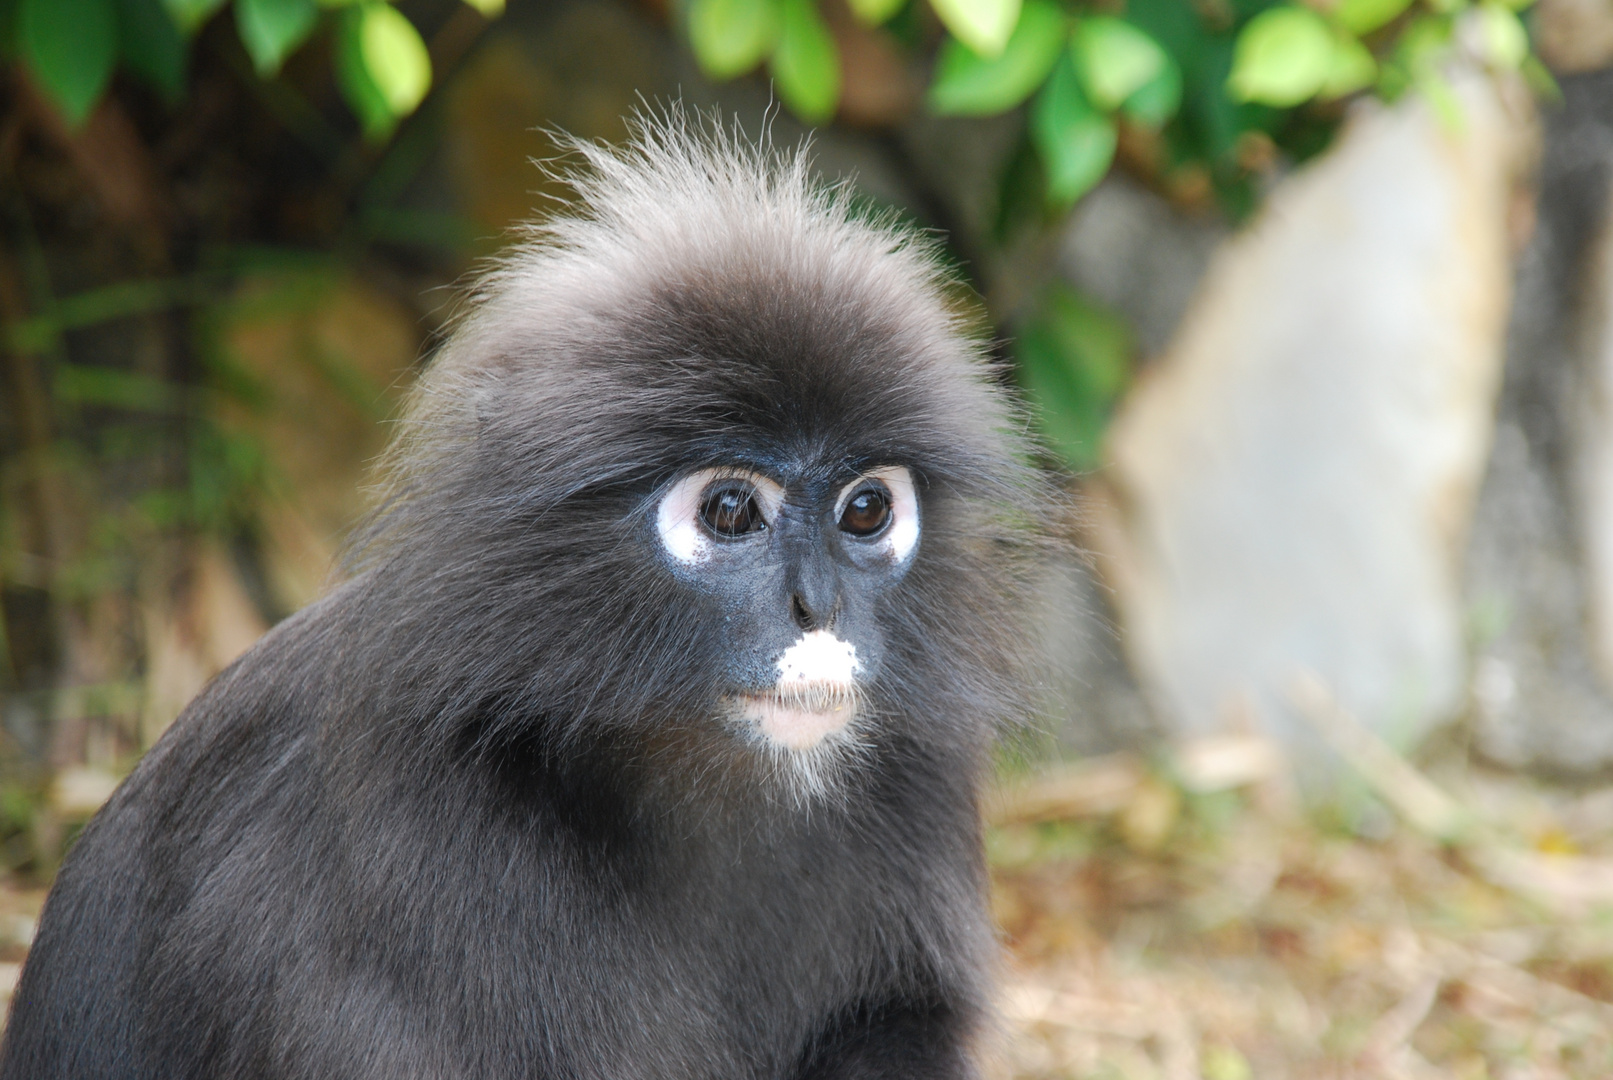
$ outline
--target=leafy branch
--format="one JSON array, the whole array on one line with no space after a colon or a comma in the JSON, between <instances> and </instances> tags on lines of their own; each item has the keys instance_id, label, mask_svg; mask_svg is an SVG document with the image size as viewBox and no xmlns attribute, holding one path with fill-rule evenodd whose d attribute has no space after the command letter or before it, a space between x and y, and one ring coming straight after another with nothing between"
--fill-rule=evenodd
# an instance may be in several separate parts
<instances>
[{"instance_id":1,"label":"leafy branch","mask_svg":"<svg viewBox=\"0 0 1613 1080\"><path fill-rule=\"evenodd\" d=\"M1485 64L1548 84L1550 77L1530 53L1528 35L1517 13L1532 0L1317 0L1313 4L1248 0L1193 4L1186 0L1134 0L1117 13L1111 5L1042 0L928 0L928 8L946 32L935 57L926 105L940 115L990 116L1030 103L1029 130L1050 207L1065 209L1102 178L1115 156L1123 125L1156 135L1174 122L1177 158L1219 162L1243 132L1276 127L1286 113L1313 102L1332 102L1369 89L1391 99L1415 88L1448 115L1455 106L1441 72L1461 37ZM688 40L706 75L721 81L766 65L783 102L804 119L819 124L834 116L843 77L834 37L814 0L692 0L687 9ZM882 26L913 10L919 0L849 0L852 13L868 27Z\"/></svg>"},{"instance_id":2,"label":"leafy branch","mask_svg":"<svg viewBox=\"0 0 1613 1080\"><path fill-rule=\"evenodd\" d=\"M173 103L185 93L189 47L198 30L224 8L229 0L0 0L0 54L22 65L72 125L82 125L103 95L119 65ZM334 61L338 84L369 139L382 140L421 103L433 82L429 50L414 25L385 0L233 0L233 13L240 40L260 77L274 77L291 54L324 28L335 35ZM489 19L501 13L505 0L464 0Z\"/></svg>"}]
</instances>

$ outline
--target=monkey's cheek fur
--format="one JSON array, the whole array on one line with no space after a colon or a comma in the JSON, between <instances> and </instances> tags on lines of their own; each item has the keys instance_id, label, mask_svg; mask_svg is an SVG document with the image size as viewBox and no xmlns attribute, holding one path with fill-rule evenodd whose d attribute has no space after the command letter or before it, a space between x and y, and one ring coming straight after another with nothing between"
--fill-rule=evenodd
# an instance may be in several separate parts
<instances>
[{"instance_id":1,"label":"monkey's cheek fur","mask_svg":"<svg viewBox=\"0 0 1613 1080\"><path fill-rule=\"evenodd\" d=\"M738 699L741 717L759 731L774 745L793 751L809 750L848 726L855 717L856 707L849 694L835 696L843 699L819 708L809 707L801 702L746 695Z\"/></svg>"}]
</instances>

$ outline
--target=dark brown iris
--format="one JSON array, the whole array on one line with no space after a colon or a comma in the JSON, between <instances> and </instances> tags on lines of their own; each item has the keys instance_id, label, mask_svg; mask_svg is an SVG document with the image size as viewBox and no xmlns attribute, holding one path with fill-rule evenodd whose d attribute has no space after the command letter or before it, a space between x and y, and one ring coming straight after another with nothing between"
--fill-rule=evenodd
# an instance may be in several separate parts
<instances>
[{"instance_id":1,"label":"dark brown iris","mask_svg":"<svg viewBox=\"0 0 1613 1080\"><path fill-rule=\"evenodd\" d=\"M707 494L700 508L700 520L713 532L722 537L736 537L762 529L765 524L753 490L749 486L731 484L714 489Z\"/></svg>"},{"instance_id":2,"label":"dark brown iris","mask_svg":"<svg viewBox=\"0 0 1613 1080\"><path fill-rule=\"evenodd\" d=\"M848 500L841 514L839 526L845 532L858 536L870 536L881 530L888 521L890 514L890 496L883 489L871 487L860 490Z\"/></svg>"}]
</instances>

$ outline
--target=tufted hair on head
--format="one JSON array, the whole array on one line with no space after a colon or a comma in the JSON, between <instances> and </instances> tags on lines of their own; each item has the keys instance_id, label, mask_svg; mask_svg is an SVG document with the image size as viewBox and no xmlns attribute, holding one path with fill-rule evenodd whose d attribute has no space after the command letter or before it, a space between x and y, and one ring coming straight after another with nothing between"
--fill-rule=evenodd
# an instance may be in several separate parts
<instances>
[{"instance_id":1,"label":"tufted hair on head","mask_svg":"<svg viewBox=\"0 0 1613 1080\"><path fill-rule=\"evenodd\" d=\"M675 109L638 121L625 147L571 141L573 204L534 226L478 280L442 349L419 381L382 470L383 504L356 547L350 612L367 627L354 659L367 675L343 688L348 715L381 715L453 743L472 717L482 740L543 724L552 738L604 732L630 743L652 716L655 739L673 742L668 718L699 712L715 668L699 605L644 550L651 498L680 473L745 449L752 456L803 454L828 471L890 461L912 468L927 523L916 565L884 615L901 661L871 702L888 729L921 731L925 739L978 747L1000 723L1025 713L1031 577L1060 499L1031 462L1025 420L969 325L934 239L894 217L860 208L848 188L815 180L806 150L750 144L734 130Z\"/></svg>"}]
</instances>

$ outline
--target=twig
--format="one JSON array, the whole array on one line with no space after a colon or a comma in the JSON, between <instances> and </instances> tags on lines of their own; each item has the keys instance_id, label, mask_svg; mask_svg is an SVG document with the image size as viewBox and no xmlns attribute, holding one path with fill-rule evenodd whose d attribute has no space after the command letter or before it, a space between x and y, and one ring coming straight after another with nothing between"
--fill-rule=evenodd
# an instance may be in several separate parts
<instances>
[{"instance_id":1,"label":"twig","mask_svg":"<svg viewBox=\"0 0 1613 1080\"><path fill-rule=\"evenodd\" d=\"M1461 804L1437 787L1336 701L1326 683L1312 671L1302 671L1294 681L1290 695L1301 716L1379 795L1417 829L1445 843L1457 841L1470 825L1470 817Z\"/></svg>"}]
</instances>

